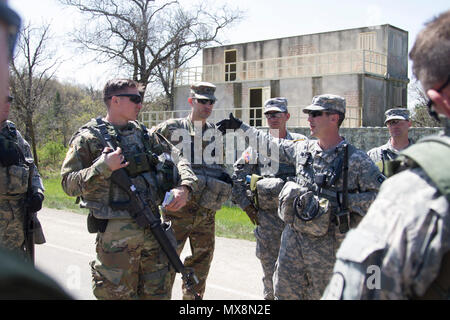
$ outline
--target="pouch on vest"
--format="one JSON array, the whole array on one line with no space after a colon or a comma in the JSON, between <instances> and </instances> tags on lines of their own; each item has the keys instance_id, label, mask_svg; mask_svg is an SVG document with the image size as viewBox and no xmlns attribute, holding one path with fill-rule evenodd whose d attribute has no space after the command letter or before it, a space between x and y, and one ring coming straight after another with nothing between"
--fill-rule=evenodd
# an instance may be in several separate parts
<instances>
[{"instance_id":1,"label":"pouch on vest","mask_svg":"<svg viewBox=\"0 0 450 320\"><path fill-rule=\"evenodd\" d=\"M397 160L382 160L375 163L378 168L386 177L390 177L397 173L401 162Z\"/></svg>"},{"instance_id":2,"label":"pouch on vest","mask_svg":"<svg viewBox=\"0 0 450 320\"><path fill-rule=\"evenodd\" d=\"M151 170L151 165L148 154L146 153L137 153L139 154L134 154L130 155L130 154L125 155L126 161L130 162L129 163L127 167L125 167L125 168L128 173L130 177L135 177L139 174L143 172L147 172Z\"/></svg>"},{"instance_id":3,"label":"pouch on vest","mask_svg":"<svg viewBox=\"0 0 450 320\"><path fill-rule=\"evenodd\" d=\"M322 236L327 233L330 225L331 217L331 205L329 200L324 198L319 198L309 191L294 200L294 206L295 214L293 224L293 228L303 234L306 234L314 236ZM310 216L310 219L301 218L306 216ZM300 197L304 198L300 201Z\"/></svg>"},{"instance_id":4,"label":"pouch on vest","mask_svg":"<svg viewBox=\"0 0 450 320\"><path fill-rule=\"evenodd\" d=\"M284 180L280 178L264 178L260 179L256 182L257 198L258 208L264 210L273 210L278 208L278 196L284 185Z\"/></svg>"},{"instance_id":5,"label":"pouch on vest","mask_svg":"<svg viewBox=\"0 0 450 320\"><path fill-rule=\"evenodd\" d=\"M197 204L205 208L215 211L219 210L224 202L228 200L231 194L232 185L227 183L209 176L197 175L198 181L198 187L201 193L198 199Z\"/></svg>"},{"instance_id":6,"label":"pouch on vest","mask_svg":"<svg viewBox=\"0 0 450 320\"><path fill-rule=\"evenodd\" d=\"M256 208L259 208L258 200L257 195L257 182L264 177L254 174L253 173L250 177L250 181L249 188L252 195L252 197L253 203Z\"/></svg>"},{"instance_id":7,"label":"pouch on vest","mask_svg":"<svg viewBox=\"0 0 450 320\"><path fill-rule=\"evenodd\" d=\"M279 194L278 198L279 202L278 211L278 215L285 223L290 224L292 223L294 219L295 213L293 205L294 199L299 195L304 193L308 190L303 187L292 181L287 181L284 185Z\"/></svg>"},{"instance_id":8,"label":"pouch on vest","mask_svg":"<svg viewBox=\"0 0 450 320\"><path fill-rule=\"evenodd\" d=\"M29 179L29 170L28 166L24 165L12 165L7 167L0 166L0 194L6 195L9 194L23 194L27 192Z\"/></svg>"}]
</instances>

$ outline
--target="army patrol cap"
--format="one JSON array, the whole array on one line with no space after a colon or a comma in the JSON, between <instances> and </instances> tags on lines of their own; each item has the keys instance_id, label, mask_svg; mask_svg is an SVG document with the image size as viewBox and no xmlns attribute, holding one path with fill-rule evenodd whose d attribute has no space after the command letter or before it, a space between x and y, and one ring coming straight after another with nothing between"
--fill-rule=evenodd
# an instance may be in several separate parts
<instances>
[{"instance_id":1,"label":"army patrol cap","mask_svg":"<svg viewBox=\"0 0 450 320\"><path fill-rule=\"evenodd\" d=\"M193 98L201 99L205 99L216 100L218 99L214 96L215 89L216 91L216 86L211 83L207 82L197 82L191 86L191 94Z\"/></svg>"},{"instance_id":2,"label":"army patrol cap","mask_svg":"<svg viewBox=\"0 0 450 320\"><path fill-rule=\"evenodd\" d=\"M281 112L285 113L288 111L287 108L288 102L286 98L282 97L275 97L277 98L272 98L265 101L264 106L265 106L264 113L275 111L276 112Z\"/></svg>"},{"instance_id":3,"label":"army patrol cap","mask_svg":"<svg viewBox=\"0 0 450 320\"><path fill-rule=\"evenodd\" d=\"M384 123L386 125L387 122L391 120L404 120L409 121L409 110L405 108L394 108L387 110L385 113L386 119Z\"/></svg>"},{"instance_id":4,"label":"army patrol cap","mask_svg":"<svg viewBox=\"0 0 450 320\"><path fill-rule=\"evenodd\" d=\"M332 111L339 112L345 115L346 104L346 100L342 97L337 95L329 94L324 94L313 97L312 104L304 108L303 111L304 113L308 113L312 111Z\"/></svg>"}]
</instances>

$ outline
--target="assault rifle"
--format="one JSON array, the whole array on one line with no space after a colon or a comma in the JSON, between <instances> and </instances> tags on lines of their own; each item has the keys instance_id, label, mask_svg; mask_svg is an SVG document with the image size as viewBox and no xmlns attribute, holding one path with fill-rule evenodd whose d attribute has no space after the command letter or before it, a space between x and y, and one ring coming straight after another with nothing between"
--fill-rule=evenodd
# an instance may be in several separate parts
<instances>
[{"instance_id":1,"label":"assault rifle","mask_svg":"<svg viewBox=\"0 0 450 320\"><path fill-rule=\"evenodd\" d=\"M149 227L152 233L166 255L169 261L174 268L176 272L181 273L183 281L187 290L193 294L196 300L201 300L201 296L195 292L194 287L199 282L196 276L192 271L188 271L184 266L175 249L170 242L166 234L171 226L161 223L158 206L151 200L147 202L143 200L129 176L125 168L121 168L112 172L111 181L120 187L129 196L129 202L127 210L140 227ZM101 128L107 128L100 126L104 140L109 148L115 151L111 136Z\"/></svg>"}]
</instances>

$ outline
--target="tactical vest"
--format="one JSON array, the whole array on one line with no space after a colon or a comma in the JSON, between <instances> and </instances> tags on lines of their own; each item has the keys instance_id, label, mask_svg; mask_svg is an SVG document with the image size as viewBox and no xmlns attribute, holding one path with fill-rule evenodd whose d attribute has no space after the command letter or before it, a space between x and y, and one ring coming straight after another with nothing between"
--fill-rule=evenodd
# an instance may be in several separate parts
<instances>
[{"instance_id":1,"label":"tactical vest","mask_svg":"<svg viewBox=\"0 0 450 320\"><path fill-rule=\"evenodd\" d=\"M158 183L156 167L158 163L158 157L155 153L159 153L163 150L151 150L148 133L145 127L140 125L137 121L129 122L126 128L119 131L112 125L98 118L91 121L79 130L87 129L97 137L102 142L102 147L107 146L104 142L105 134L109 134L114 145L121 148L126 161L130 163L126 168L133 183L143 198L151 200L158 204L162 202L166 188L161 187ZM82 196L80 206L91 210L95 218L102 219L129 218L130 216L127 210L128 204L128 196L121 188L109 182L109 186L108 190L100 190ZM161 145L155 145L157 149Z\"/></svg>"},{"instance_id":2,"label":"tactical vest","mask_svg":"<svg viewBox=\"0 0 450 320\"><path fill-rule=\"evenodd\" d=\"M11 158L7 166L0 165L0 200L3 199L13 200L22 198L27 191L30 178L30 172L29 165L25 161L24 155L18 143L17 131L14 123L7 121L4 127L0 133L0 138L1 150Z\"/></svg>"},{"instance_id":3,"label":"tactical vest","mask_svg":"<svg viewBox=\"0 0 450 320\"><path fill-rule=\"evenodd\" d=\"M420 166L434 183L442 195L444 195L450 204L450 138L447 136L430 136L422 139L412 146L406 149L399 154L413 161L412 165ZM423 296L414 298L419 299L450 299L450 252L446 252L443 256L439 273L435 280L431 284Z\"/></svg>"},{"instance_id":4,"label":"tactical vest","mask_svg":"<svg viewBox=\"0 0 450 320\"><path fill-rule=\"evenodd\" d=\"M168 125L170 128L170 137L168 137L171 143L181 151L183 156L190 161L192 170L196 175L198 179L197 186L198 191L193 194L192 202L204 208L215 211L219 210L224 202L229 199L231 194L232 182L231 178L227 173L223 164L213 161L205 162L204 156L211 156L212 161L216 155L214 145L213 145L215 137L211 136L210 142L208 139L203 140L203 134L207 132L209 133L216 129L213 123L206 122L201 132L195 131L196 128L189 118L181 118L177 119L171 119ZM176 138L175 133L177 129L182 129L189 134L189 138L184 135ZM211 154L205 155L204 150L210 147ZM185 138L190 139L187 141L180 141Z\"/></svg>"}]
</instances>

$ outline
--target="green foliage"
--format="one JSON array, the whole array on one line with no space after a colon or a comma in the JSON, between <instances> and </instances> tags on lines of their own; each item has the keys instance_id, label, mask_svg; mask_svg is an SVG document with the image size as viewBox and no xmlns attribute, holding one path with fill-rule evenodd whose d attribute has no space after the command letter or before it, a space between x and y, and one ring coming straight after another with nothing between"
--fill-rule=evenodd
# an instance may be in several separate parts
<instances>
[{"instance_id":1,"label":"green foliage","mask_svg":"<svg viewBox=\"0 0 450 320\"><path fill-rule=\"evenodd\" d=\"M63 146L61 142L54 141L50 141L45 144L42 147L38 148L38 157L40 161L40 166L41 172L48 172L49 175L53 172L59 172L63 160L64 160L67 150L67 148Z\"/></svg>"}]
</instances>

